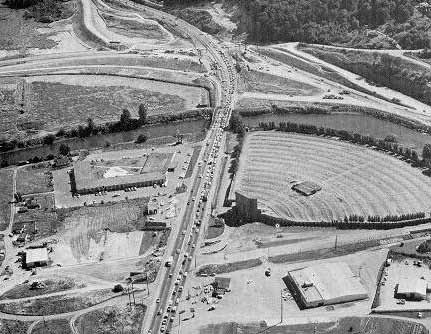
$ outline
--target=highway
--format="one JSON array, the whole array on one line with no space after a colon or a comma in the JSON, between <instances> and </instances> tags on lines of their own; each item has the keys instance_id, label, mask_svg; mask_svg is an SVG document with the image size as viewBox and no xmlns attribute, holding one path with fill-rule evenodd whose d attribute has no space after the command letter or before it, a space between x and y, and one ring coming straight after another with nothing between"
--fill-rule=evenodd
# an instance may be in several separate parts
<instances>
[{"instance_id":1,"label":"highway","mask_svg":"<svg viewBox=\"0 0 431 334\"><path fill-rule=\"evenodd\" d=\"M236 77L232 60L212 37L202 32L193 26L171 15L152 8L136 4L128 1L131 7L150 13L162 21L168 23L192 39L196 48L204 48L207 52L207 56L217 65L219 98L219 106L214 113L213 120L204 143L204 149L198 161L202 162L194 176L187 205L180 225L173 247L167 248L167 254L173 256L173 262L169 269L163 268L162 277L158 283L160 288L158 295L152 300L155 304L149 305L143 323L141 333L168 333L172 325L171 318L176 315L172 312L168 312L169 303L174 303L177 298L181 298L181 290L187 278L183 273L188 272L190 268L201 232L208 216L206 206L210 207L211 199L209 198L204 202L204 197L209 197L213 177L215 173L216 164L220 148L220 143L223 131L228 124L232 110L236 85ZM199 221L201 222L200 227L194 224ZM167 324L162 326L163 318ZM161 301L156 305L156 299Z\"/></svg>"}]
</instances>

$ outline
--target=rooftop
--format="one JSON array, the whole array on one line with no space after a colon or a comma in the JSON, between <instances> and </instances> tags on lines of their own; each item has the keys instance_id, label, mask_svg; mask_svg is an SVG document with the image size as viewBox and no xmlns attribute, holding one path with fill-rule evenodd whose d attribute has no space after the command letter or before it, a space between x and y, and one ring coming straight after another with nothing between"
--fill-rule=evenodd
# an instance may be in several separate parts
<instances>
[{"instance_id":1,"label":"rooftop","mask_svg":"<svg viewBox=\"0 0 431 334\"><path fill-rule=\"evenodd\" d=\"M94 188L107 186L111 186L119 184L125 184L138 182L142 182L161 179L165 179L165 173L158 171L143 174L137 173L133 174L132 168L129 170L130 174L125 175L121 173L109 172L112 168L94 166L86 161L80 161L75 164L74 169L76 188L79 189ZM120 176L111 176L116 174ZM110 177L106 177L107 174Z\"/></svg>"},{"instance_id":2,"label":"rooftop","mask_svg":"<svg viewBox=\"0 0 431 334\"><path fill-rule=\"evenodd\" d=\"M41 248L36 248L28 249L25 251L26 255L26 263L44 262L48 262L48 254L47 249L48 248L45 247Z\"/></svg>"},{"instance_id":3,"label":"rooftop","mask_svg":"<svg viewBox=\"0 0 431 334\"><path fill-rule=\"evenodd\" d=\"M289 273L302 293L307 302L311 303L312 302L321 300L328 301L346 296L367 295L367 292L360 282L359 278L355 276L347 264L343 262L337 262L333 263L325 263L291 271Z\"/></svg>"},{"instance_id":4,"label":"rooftop","mask_svg":"<svg viewBox=\"0 0 431 334\"><path fill-rule=\"evenodd\" d=\"M426 295L426 293L428 284L426 280L417 278L401 278L398 284L397 293L402 294L406 294L415 293L419 294L427 296Z\"/></svg>"}]
</instances>

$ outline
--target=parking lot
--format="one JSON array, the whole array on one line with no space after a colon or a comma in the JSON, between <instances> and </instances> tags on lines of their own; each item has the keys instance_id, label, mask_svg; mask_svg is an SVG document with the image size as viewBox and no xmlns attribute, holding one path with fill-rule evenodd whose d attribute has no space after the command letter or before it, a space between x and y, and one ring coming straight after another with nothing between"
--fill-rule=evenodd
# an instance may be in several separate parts
<instances>
[{"instance_id":1,"label":"parking lot","mask_svg":"<svg viewBox=\"0 0 431 334\"><path fill-rule=\"evenodd\" d=\"M375 310L376 312L391 311L396 311L431 310L430 295L431 294L427 293L427 299L420 301L412 301L406 300L405 304L401 304L400 299L395 298L396 285L403 279L407 279L411 281L424 278L428 283L431 282L431 272L429 266L424 264L419 266L414 264L418 259L407 258L393 260L389 267L386 267L380 283L380 305Z\"/></svg>"}]
</instances>

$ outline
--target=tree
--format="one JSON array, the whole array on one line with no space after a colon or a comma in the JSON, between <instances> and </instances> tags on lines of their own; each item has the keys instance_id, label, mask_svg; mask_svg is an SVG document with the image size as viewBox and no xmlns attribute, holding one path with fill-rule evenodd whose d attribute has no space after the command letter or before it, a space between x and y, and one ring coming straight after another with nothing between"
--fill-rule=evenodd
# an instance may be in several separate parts
<instances>
[{"instance_id":1,"label":"tree","mask_svg":"<svg viewBox=\"0 0 431 334\"><path fill-rule=\"evenodd\" d=\"M146 142L148 138L148 134L144 133L145 134L140 134L137 138L135 142L136 143L142 143Z\"/></svg>"},{"instance_id":2,"label":"tree","mask_svg":"<svg viewBox=\"0 0 431 334\"><path fill-rule=\"evenodd\" d=\"M52 145L55 139L56 138L54 134L49 134L43 138L43 143L46 145Z\"/></svg>"},{"instance_id":3,"label":"tree","mask_svg":"<svg viewBox=\"0 0 431 334\"><path fill-rule=\"evenodd\" d=\"M427 144L423 147L423 151L422 156L424 160L427 160L431 159L431 144Z\"/></svg>"},{"instance_id":4,"label":"tree","mask_svg":"<svg viewBox=\"0 0 431 334\"><path fill-rule=\"evenodd\" d=\"M62 156L66 156L69 155L70 151L70 147L66 144L62 143L59 148L59 154L64 155Z\"/></svg>"},{"instance_id":5,"label":"tree","mask_svg":"<svg viewBox=\"0 0 431 334\"><path fill-rule=\"evenodd\" d=\"M141 103L138 110L139 120L141 124L145 124L147 122L148 110L147 106L145 104Z\"/></svg>"},{"instance_id":6,"label":"tree","mask_svg":"<svg viewBox=\"0 0 431 334\"><path fill-rule=\"evenodd\" d=\"M119 125L121 130L126 131L132 129L134 121L136 122L136 120L132 119L130 112L128 109L123 109L122 113L120 117Z\"/></svg>"}]
</instances>

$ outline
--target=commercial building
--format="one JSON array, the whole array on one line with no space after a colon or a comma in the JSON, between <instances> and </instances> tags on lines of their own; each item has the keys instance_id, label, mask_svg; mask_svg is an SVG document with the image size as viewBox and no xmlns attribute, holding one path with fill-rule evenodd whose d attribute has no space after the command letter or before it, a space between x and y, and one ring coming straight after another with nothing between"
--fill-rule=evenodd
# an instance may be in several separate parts
<instances>
[{"instance_id":1,"label":"commercial building","mask_svg":"<svg viewBox=\"0 0 431 334\"><path fill-rule=\"evenodd\" d=\"M400 298L408 300L414 300L418 301L421 300L425 300L427 296L428 284L426 280L417 278L401 278L396 287L396 291L395 296L396 298Z\"/></svg>"},{"instance_id":2,"label":"commercial building","mask_svg":"<svg viewBox=\"0 0 431 334\"><path fill-rule=\"evenodd\" d=\"M43 248L35 248L27 249L25 252L25 265L27 268L31 268L41 266L45 266L47 265L49 260L48 256L48 252L46 247L41 247Z\"/></svg>"},{"instance_id":3,"label":"commercial building","mask_svg":"<svg viewBox=\"0 0 431 334\"><path fill-rule=\"evenodd\" d=\"M74 184L72 188L79 194L85 194L96 193L102 191L116 191L131 187L145 187L157 185L163 185L166 181L166 172L158 171L143 173L124 173L121 175L116 169L116 176L111 177L111 173L104 168L98 168L86 161L76 162L73 171L73 176L72 180ZM105 176L109 174L109 178Z\"/></svg>"},{"instance_id":4,"label":"commercial building","mask_svg":"<svg viewBox=\"0 0 431 334\"><path fill-rule=\"evenodd\" d=\"M361 283L359 277L355 277L348 265L342 262L321 264L290 271L283 279L301 309L302 308L309 308L333 304L348 302L368 298L367 292Z\"/></svg>"}]
</instances>

